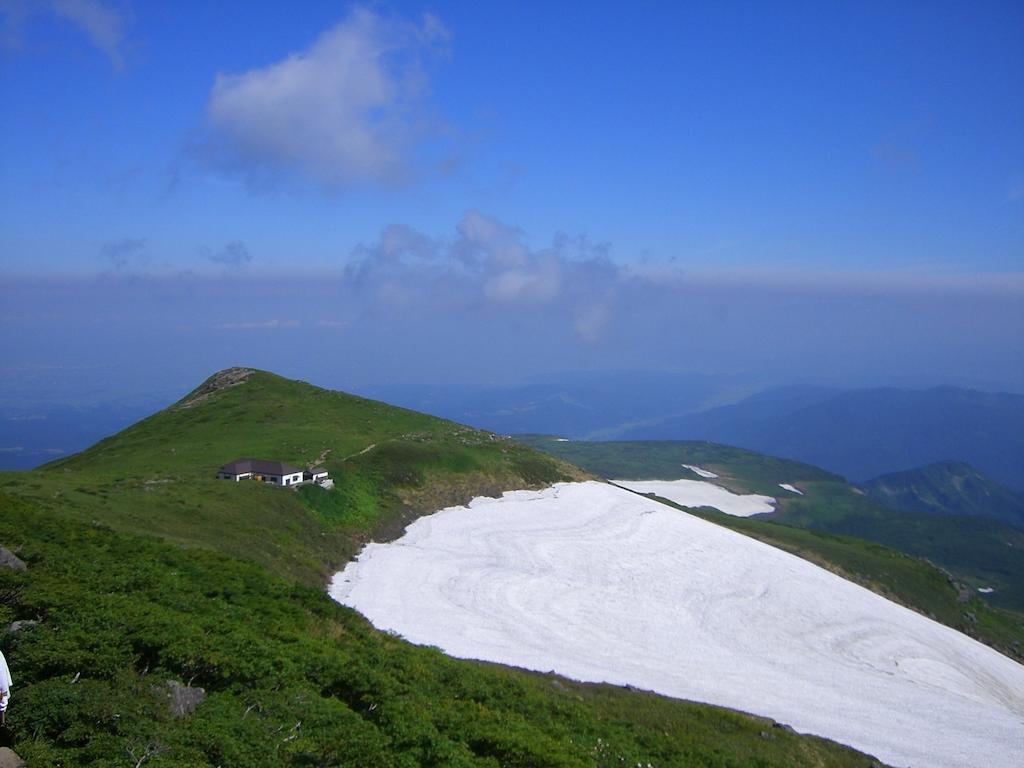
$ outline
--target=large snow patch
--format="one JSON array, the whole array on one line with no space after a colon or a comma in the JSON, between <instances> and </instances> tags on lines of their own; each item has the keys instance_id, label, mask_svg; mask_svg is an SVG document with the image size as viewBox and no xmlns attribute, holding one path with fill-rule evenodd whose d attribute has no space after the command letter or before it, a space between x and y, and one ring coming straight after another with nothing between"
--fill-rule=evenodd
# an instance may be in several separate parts
<instances>
[{"instance_id":1,"label":"large snow patch","mask_svg":"<svg viewBox=\"0 0 1024 768\"><path fill-rule=\"evenodd\" d=\"M562 484L543 491L506 493L502 499L481 498L415 521L399 541L370 545L331 582L331 596L365 614L378 628L395 631L415 643L438 646L450 654L558 673L581 680L629 684L671 696L719 704L772 717L800 730L839 740L898 766L1018 768L1024 744L1024 668L991 649L794 556L691 515L601 482Z\"/></svg>"},{"instance_id":2,"label":"large snow patch","mask_svg":"<svg viewBox=\"0 0 1024 768\"><path fill-rule=\"evenodd\" d=\"M638 493L653 494L690 508L711 507L731 515L743 517L774 512L776 500L772 497L755 494L738 495L722 487L708 482L682 479L678 480L613 480L615 484Z\"/></svg>"}]
</instances>

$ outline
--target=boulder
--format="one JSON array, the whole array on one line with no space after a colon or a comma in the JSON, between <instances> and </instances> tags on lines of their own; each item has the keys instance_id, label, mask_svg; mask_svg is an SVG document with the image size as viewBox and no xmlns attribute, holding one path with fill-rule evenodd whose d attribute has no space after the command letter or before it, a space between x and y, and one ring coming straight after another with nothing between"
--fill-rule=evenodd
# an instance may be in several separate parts
<instances>
[{"instance_id":1,"label":"boulder","mask_svg":"<svg viewBox=\"0 0 1024 768\"><path fill-rule=\"evenodd\" d=\"M6 747L0 747L0 768L26 768L26 763L14 751Z\"/></svg>"},{"instance_id":2,"label":"boulder","mask_svg":"<svg viewBox=\"0 0 1024 768\"><path fill-rule=\"evenodd\" d=\"M175 717L181 717L191 714L205 698L206 694L204 688L187 686L177 681L170 680L165 683L171 712Z\"/></svg>"},{"instance_id":3,"label":"boulder","mask_svg":"<svg viewBox=\"0 0 1024 768\"><path fill-rule=\"evenodd\" d=\"M25 571L27 568L26 564L6 548L0 546L0 567L7 568L16 571Z\"/></svg>"},{"instance_id":4,"label":"boulder","mask_svg":"<svg viewBox=\"0 0 1024 768\"><path fill-rule=\"evenodd\" d=\"M11 623L8 627L8 631L11 633L16 633L22 630L30 629L38 625L40 621L34 620L19 620Z\"/></svg>"}]
</instances>

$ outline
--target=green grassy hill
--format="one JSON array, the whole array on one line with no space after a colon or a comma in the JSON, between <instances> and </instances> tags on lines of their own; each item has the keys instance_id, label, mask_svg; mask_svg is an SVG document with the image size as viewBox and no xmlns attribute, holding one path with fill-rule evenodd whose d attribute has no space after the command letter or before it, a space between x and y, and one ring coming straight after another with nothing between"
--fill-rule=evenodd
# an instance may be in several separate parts
<instances>
[{"instance_id":1,"label":"green grassy hill","mask_svg":"<svg viewBox=\"0 0 1024 768\"><path fill-rule=\"evenodd\" d=\"M525 487L537 487L582 476L574 467L494 435L418 413L250 369L229 369L211 377L179 402L80 453L28 473L0 473L0 487L36 500L44 508L74 508L86 519L101 521L119 530L157 536L183 545L209 548L255 560L275 572L315 586L355 554L366 540L394 537L416 516L484 494ZM298 494L259 483L233 483L216 480L216 468L239 457L267 458L302 466L321 462L330 472L337 490L330 494L311 487Z\"/></svg>"},{"instance_id":2,"label":"green grassy hill","mask_svg":"<svg viewBox=\"0 0 1024 768\"><path fill-rule=\"evenodd\" d=\"M0 645L12 667L16 684L2 742L13 746L32 766L390 766L569 767L634 765L683 766L870 766L871 758L822 739L798 735L763 718L610 686L583 685L553 676L454 659L375 630L354 611L333 603L324 592L324 577L370 538L393 535L414 515L476 495L582 477L580 470L515 443L442 420L254 371L234 369L216 375L182 401L82 453L34 471L0 474L0 543L28 564L24 571L0 568ZM244 455L302 464L322 460L337 481L336 490L292 490L212 479L218 466ZM173 715L167 682L205 690L206 697L191 714Z\"/></svg>"},{"instance_id":3,"label":"green grassy hill","mask_svg":"<svg viewBox=\"0 0 1024 768\"><path fill-rule=\"evenodd\" d=\"M916 511L935 514L986 517L1024 528L1024 497L1001 485L968 464L961 462L939 462L910 470L886 474L859 485L875 501L892 509Z\"/></svg>"},{"instance_id":4,"label":"green grassy hill","mask_svg":"<svg viewBox=\"0 0 1024 768\"><path fill-rule=\"evenodd\" d=\"M743 449L706 442L648 441L599 442L563 441L547 436L520 436L521 441L604 477L628 479L701 479L682 464L696 465L720 475L714 482L738 493L766 494L778 500L777 514L743 519L707 509L690 511L822 565L856 582L991 645L1019 661L1024 661L1024 532L997 521L961 516L940 517L921 513L894 512L877 504L842 478L812 466ZM779 488L781 482L801 489L803 496ZM975 589L993 586L997 591L983 597Z\"/></svg>"}]
</instances>

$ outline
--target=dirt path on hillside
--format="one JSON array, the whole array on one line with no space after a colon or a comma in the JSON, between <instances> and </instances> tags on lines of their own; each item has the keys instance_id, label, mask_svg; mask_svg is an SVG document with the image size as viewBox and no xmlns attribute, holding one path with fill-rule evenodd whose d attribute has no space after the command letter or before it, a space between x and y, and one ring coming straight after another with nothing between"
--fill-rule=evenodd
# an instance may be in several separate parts
<instances>
[{"instance_id":1,"label":"dirt path on hillside","mask_svg":"<svg viewBox=\"0 0 1024 768\"><path fill-rule=\"evenodd\" d=\"M359 451L349 455L341 459L342 462L347 461L351 459L365 454L378 446L374 443L369 445L363 449Z\"/></svg>"}]
</instances>

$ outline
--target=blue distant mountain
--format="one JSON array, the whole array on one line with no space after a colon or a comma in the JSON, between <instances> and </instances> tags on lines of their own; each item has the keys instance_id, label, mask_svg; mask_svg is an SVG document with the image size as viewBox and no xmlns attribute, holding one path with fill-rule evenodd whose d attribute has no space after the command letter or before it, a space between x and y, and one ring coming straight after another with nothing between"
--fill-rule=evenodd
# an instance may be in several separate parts
<instances>
[{"instance_id":1,"label":"blue distant mountain","mask_svg":"<svg viewBox=\"0 0 1024 768\"><path fill-rule=\"evenodd\" d=\"M882 475L861 485L861 489L874 500L892 509L944 515L962 515L996 519L1024 529L1024 495L1014 493L964 462L940 462L915 469Z\"/></svg>"},{"instance_id":2,"label":"blue distant mountain","mask_svg":"<svg viewBox=\"0 0 1024 768\"><path fill-rule=\"evenodd\" d=\"M534 383L507 387L465 386L383 385L358 390L358 394L503 434L543 433L583 439L602 439L615 437L623 429L638 424L653 423L674 415L698 411L723 393L750 385L738 376L707 374L659 372L614 372L600 371L552 375Z\"/></svg>"},{"instance_id":3,"label":"blue distant mountain","mask_svg":"<svg viewBox=\"0 0 1024 768\"><path fill-rule=\"evenodd\" d=\"M655 424L626 430L621 439L710 440L807 462L839 473L858 483L880 475L944 461L964 461L1017 492L1024 490L1024 395L986 392L952 387L938 387L925 390L906 390L886 388L839 391L811 388L785 388L766 392L732 405L667 419Z\"/></svg>"}]
</instances>

